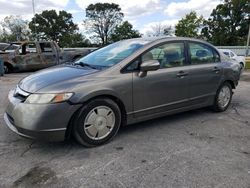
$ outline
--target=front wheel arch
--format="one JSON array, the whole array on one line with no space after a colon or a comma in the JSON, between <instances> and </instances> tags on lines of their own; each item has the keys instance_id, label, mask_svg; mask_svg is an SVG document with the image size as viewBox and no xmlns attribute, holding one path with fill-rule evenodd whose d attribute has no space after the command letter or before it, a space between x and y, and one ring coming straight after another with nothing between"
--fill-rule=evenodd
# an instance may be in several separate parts
<instances>
[{"instance_id":1,"label":"front wheel arch","mask_svg":"<svg viewBox=\"0 0 250 188\"><path fill-rule=\"evenodd\" d=\"M100 95L93 97L89 99L83 103L82 104L79 108L72 116L68 124L65 135L65 140L69 140L72 136L72 131L74 118L79 114L83 106L90 102L92 100L94 100L100 98L106 98L110 99L115 102L118 106L121 112L122 119L121 124L121 126L125 126L127 123L127 114L124 103L118 98L112 95Z\"/></svg>"},{"instance_id":2,"label":"front wheel arch","mask_svg":"<svg viewBox=\"0 0 250 188\"><path fill-rule=\"evenodd\" d=\"M117 103L115 102L109 98L97 97L99 98L96 98L91 100L80 108L77 113L74 117L72 123L71 133L77 141L77 142L86 147L90 147L97 146L104 144L110 141L117 133L121 125L122 120L121 111ZM96 108L103 107L105 106L108 108L113 112L116 119L115 122L113 129L111 129L109 134L107 134L104 138L94 139L89 136L87 132L83 131L82 132L83 127L81 122L85 122L85 118L88 118L88 113L92 113L91 111ZM103 118L104 116L99 114L98 116ZM91 125L94 126L98 126L95 124ZM107 126L106 123L103 125ZM98 132L103 130L102 129L98 131ZM98 114L97 111L96 114Z\"/></svg>"},{"instance_id":3,"label":"front wheel arch","mask_svg":"<svg viewBox=\"0 0 250 188\"><path fill-rule=\"evenodd\" d=\"M9 73L13 72L13 68L14 69L11 63L5 62L4 63L4 71L5 75L7 73Z\"/></svg>"}]
</instances>

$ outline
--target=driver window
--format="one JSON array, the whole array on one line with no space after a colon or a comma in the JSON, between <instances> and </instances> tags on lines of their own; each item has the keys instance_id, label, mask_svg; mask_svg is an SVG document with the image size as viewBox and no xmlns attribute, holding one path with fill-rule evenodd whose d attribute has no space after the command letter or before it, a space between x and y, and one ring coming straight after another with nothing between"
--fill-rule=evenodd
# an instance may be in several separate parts
<instances>
[{"instance_id":1,"label":"driver window","mask_svg":"<svg viewBox=\"0 0 250 188\"><path fill-rule=\"evenodd\" d=\"M185 62L184 43L180 42L177 42L173 43L169 43L156 47L142 55L142 61L153 60L158 60L161 68L167 68L179 66L183 66L185 63Z\"/></svg>"}]
</instances>

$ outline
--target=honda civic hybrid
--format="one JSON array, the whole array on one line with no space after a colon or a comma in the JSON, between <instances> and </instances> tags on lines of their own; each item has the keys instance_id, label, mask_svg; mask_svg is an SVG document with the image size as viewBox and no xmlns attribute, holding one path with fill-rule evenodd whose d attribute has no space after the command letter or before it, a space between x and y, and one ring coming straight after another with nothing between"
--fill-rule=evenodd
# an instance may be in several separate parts
<instances>
[{"instance_id":1,"label":"honda civic hybrid","mask_svg":"<svg viewBox=\"0 0 250 188\"><path fill-rule=\"evenodd\" d=\"M214 46L204 41L190 38L168 37L160 38L139 38L120 41L99 49L72 63L61 65L34 73L21 80L15 88L8 93L8 104L4 117L6 124L11 130L24 137L49 141L62 141L72 136L81 144L88 147L101 145L111 140L117 133L121 126L194 109L210 106L214 111L223 112L229 107L233 94L232 90L236 88L240 75L240 66L234 63L228 58L217 50Z\"/></svg>"}]
</instances>

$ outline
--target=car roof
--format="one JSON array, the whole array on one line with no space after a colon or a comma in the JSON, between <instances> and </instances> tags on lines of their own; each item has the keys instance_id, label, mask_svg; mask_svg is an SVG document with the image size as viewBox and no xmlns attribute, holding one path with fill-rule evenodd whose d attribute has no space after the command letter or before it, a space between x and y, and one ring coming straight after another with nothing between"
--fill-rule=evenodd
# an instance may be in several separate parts
<instances>
[{"instance_id":1,"label":"car roof","mask_svg":"<svg viewBox=\"0 0 250 188\"><path fill-rule=\"evenodd\" d=\"M145 37L129 39L123 40L124 41L144 41L148 44L155 43L155 42L159 42L163 41L161 42L172 41L190 41L203 43L214 47L215 48L213 45L204 40L192 38L187 37L183 37L164 36L160 37Z\"/></svg>"},{"instance_id":2,"label":"car roof","mask_svg":"<svg viewBox=\"0 0 250 188\"><path fill-rule=\"evenodd\" d=\"M174 40L186 40L195 41L206 42L206 41L199 39L192 38L186 37L176 37L170 36L172 37L168 36L164 36L160 37L143 37L139 38L127 39L128 40L135 40L150 41L165 40L171 40L169 41Z\"/></svg>"}]
</instances>

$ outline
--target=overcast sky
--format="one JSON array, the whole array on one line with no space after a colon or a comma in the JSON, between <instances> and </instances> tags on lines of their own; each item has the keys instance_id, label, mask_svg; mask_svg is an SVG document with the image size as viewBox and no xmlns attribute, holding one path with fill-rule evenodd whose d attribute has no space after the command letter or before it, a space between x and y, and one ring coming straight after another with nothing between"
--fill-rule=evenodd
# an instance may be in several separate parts
<instances>
[{"instance_id":1,"label":"overcast sky","mask_svg":"<svg viewBox=\"0 0 250 188\"><path fill-rule=\"evenodd\" d=\"M40 13L44 10L48 10L52 9L59 10L65 10L73 15L75 23L79 24L80 29L83 30L84 29L81 23L85 16L85 9L88 5L92 3L102 2L114 3L119 4L125 16L125 20L127 20L133 24L135 28L139 30L140 32L145 33L150 30L151 26L157 23L160 23L168 25L175 25L179 19L183 17L186 14L193 10L197 12L199 15L203 15L205 18L209 16L211 12L222 0L35 0L35 9L36 13ZM31 20L32 16L32 0L0 0L0 19L2 19L6 16L11 15L21 15L25 19Z\"/></svg>"}]
</instances>

